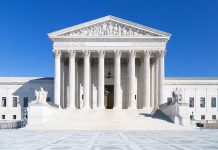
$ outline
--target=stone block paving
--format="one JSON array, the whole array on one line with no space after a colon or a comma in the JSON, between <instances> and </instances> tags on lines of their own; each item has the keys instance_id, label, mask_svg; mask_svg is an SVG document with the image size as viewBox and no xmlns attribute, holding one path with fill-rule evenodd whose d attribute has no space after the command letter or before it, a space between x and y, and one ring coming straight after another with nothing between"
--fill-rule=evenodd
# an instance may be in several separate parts
<instances>
[{"instance_id":1,"label":"stone block paving","mask_svg":"<svg viewBox=\"0 0 218 150\"><path fill-rule=\"evenodd\" d=\"M37 131L15 130L0 130L0 150L163 150L173 150L177 149L184 150L212 150L210 149L218 150L218 130L187 131Z\"/></svg>"}]
</instances>

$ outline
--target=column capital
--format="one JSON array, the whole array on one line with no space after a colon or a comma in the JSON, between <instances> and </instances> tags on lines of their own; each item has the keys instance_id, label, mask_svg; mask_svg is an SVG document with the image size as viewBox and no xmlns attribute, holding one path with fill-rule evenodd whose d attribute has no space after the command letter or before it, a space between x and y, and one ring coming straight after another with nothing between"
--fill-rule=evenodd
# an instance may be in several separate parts
<instances>
[{"instance_id":1,"label":"column capital","mask_svg":"<svg viewBox=\"0 0 218 150\"><path fill-rule=\"evenodd\" d=\"M144 50L144 56L146 57L150 57L151 53L151 51L149 50Z\"/></svg>"},{"instance_id":2,"label":"column capital","mask_svg":"<svg viewBox=\"0 0 218 150\"><path fill-rule=\"evenodd\" d=\"M98 57L102 58L103 57L104 59L105 55L105 51L101 50L98 50Z\"/></svg>"},{"instance_id":3,"label":"column capital","mask_svg":"<svg viewBox=\"0 0 218 150\"><path fill-rule=\"evenodd\" d=\"M160 59L159 57L156 57L156 64L159 63Z\"/></svg>"},{"instance_id":4,"label":"column capital","mask_svg":"<svg viewBox=\"0 0 218 150\"><path fill-rule=\"evenodd\" d=\"M120 57L121 55L121 51L119 50L114 50L115 57Z\"/></svg>"},{"instance_id":5,"label":"column capital","mask_svg":"<svg viewBox=\"0 0 218 150\"><path fill-rule=\"evenodd\" d=\"M54 54L55 57L60 58L62 54L60 50L53 50Z\"/></svg>"},{"instance_id":6,"label":"column capital","mask_svg":"<svg viewBox=\"0 0 218 150\"><path fill-rule=\"evenodd\" d=\"M74 57L75 59L76 55L76 51L72 50L68 50L68 53L70 58Z\"/></svg>"},{"instance_id":7,"label":"column capital","mask_svg":"<svg viewBox=\"0 0 218 150\"><path fill-rule=\"evenodd\" d=\"M84 57L90 57L90 51L88 50L84 50L83 53Z\"/></svg>"},{"instance_id":8,"label":"column capital","mask_svg":"<svg viewBox=\"0 0 218 150\"><path fill-rule=\"evenodd\" d=\"M166 53L166 51L164 51L160 50L159 52L158 50L158 56L160 57L164 57Z\"/></svg>"},{"instance_id":9,"label":"column capital","mask_svg":"<svg viewBox=\"0 0 218 150\"><path fill-rule=\"evenodd\" d=\"M131 58L136 56L136 52L134 50L129 50L128 52L130 58L131 56Z\"/></svg>"}]
</instances>

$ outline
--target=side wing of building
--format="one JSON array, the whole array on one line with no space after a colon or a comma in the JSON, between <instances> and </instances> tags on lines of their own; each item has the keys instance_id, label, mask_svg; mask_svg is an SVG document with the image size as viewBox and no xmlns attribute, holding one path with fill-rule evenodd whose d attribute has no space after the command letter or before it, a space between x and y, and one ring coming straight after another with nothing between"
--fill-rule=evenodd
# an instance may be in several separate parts
<instances>
[{"instance_id":1,"label":"side wing of building","mask_svg":"<svg viewBox=\"0 0 218 150\"><path fill-rule=\"evenodd\" d=\"M48 95L47 100L52 102L54 93L53 94L54 88L53 78L35 77L0 77L0 120L18 120L27 119L28 117L28 107L29 103L35 99L35 90L40 90L41 87L43 87L45 91L48 91Z\"/></svg>"},{"instance_id":2,"label":"side wing of building","mask_svg":"<svg viewBox=\"0 0 218 150\"><path fill-rule=\"evenodd\" d=\"M165 81L165 89L164 87L165 99L166 101L170 101L172 98L172 92L177 88L181 90L182 92L182 99L187 102L189 103L189 108L188 110L190 115L194 114L194 119L199 120L213 120L218 118L218 109L217 105L218 93L218 78L166 78Z\"/></svg>"}]
</instances>

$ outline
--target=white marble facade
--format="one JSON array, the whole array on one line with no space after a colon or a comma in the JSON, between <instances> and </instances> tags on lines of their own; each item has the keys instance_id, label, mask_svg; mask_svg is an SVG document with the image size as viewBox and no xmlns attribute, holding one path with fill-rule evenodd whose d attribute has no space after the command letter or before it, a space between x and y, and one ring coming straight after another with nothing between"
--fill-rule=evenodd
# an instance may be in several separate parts
<instances>
[{"instance_id":1,"label":"white marble facade","mask_svg":"<svg viewBox=\"0 0 218 150\"><path fill-rule=\"evenodd\" d=\"M55 60L55 77L54 102L62 108L70 107L80 109L101 108L105 109L104 103L105 85L110 85L114 91L112 97L115 109L126 109L149 108L158 106L160 104L164 103L164 61L166 50L166 44L170 37L170 34L154 29L150 28L112 16L107 16L102 18L75 26L54 32L49 34L49 38L53 41L53 45ZM106 74L111 73L111 78Z\"/></svg>"},{"instance_id":2,"label":"white marble facade","mask_svg":"<svg viewBox=\"0 0 218 150\"><path fill-rule=\"evenodd\" d=\"M113 101L112 109L140 109L155 108L171 99L173 89L180 88L183 92L183 99L187 102L194 98L194 106L189 108L189 114L194 113L196 119L200 120L204 115L206 120L211 120L213 115L213 117L218 115L217 99L218 97L218 78L165 78L164 75L164 65L167 43L171 35L167 33L112 16L108 16L48 34L53 43L53 49L55 64L55 74L54 78L0 77L0 98L1 102L0 113L0 120L12 120L15 114L18 120L25 118L28 112L28 108L24 107L24 97L27 97L29 103L34 99L34 91L43 87L48 93L49 100L58 105L60 109L64 109L68 108L75 109L107 109L105 104L106 86L112 88L112 98L109 99ZM17 107L12 106L14 97L17 97ZM203 108L202 106L202 99L206 100ZM3 106L4 99L6 99L6 106ZM215 103L212 108L212 98Z\"/></svg>"}]
</instances>

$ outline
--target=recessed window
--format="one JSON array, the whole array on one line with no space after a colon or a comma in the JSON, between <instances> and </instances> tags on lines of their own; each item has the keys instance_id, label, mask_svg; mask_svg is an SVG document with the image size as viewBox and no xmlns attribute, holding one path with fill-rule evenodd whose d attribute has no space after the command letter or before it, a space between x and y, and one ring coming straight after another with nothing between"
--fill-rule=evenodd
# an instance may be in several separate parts
<instances>
[{"instance_id":1,"label":"recessed window","mask_svg":"<svg viewBox=\"0 0 218 150\"><path fill-rule=\"evenodd\" d=\"M51 102L51 97L47 97L46 100L46 102Z\"/></svg>"},{"instance_id":2,"label":"recessed window","mask_svg":"<svg viewBox=\"0 0 218 150\"><path fill-rule=\"evenodd\" d=\"M4 120L5 119L5 115L3 115L0 117Z\"/></svg>"},{"instance_id":3,"label":"recessed window","mask_svg":"<svg viewBox=\"0 0 218 150\"><path fill-rule=\"evenodd\" d=\"M194 97L190 97L189 100L189 107L194 107Z\"/></svg>"},{"instance_id":4,"label":"recessed window","mask_svg":"<svg viewBox=\"0 0 218 150\"><path fill-rule=\"evenodd\" d=\"M167 102L170 103L172 102L172 97L167 97Z\"/></svg>"},{"instance_id":5,"label":"recessed window","mask_svg":"<svg viewBox=\"0 0 218 150\"><path fill-rule=\"evenodd\" d=\"M200 100L200 107L205 107L205 97L201 97Z\"/></svg>"},{"instance_id":6,"label":"recessed window","mask_svg":"<svg viewBox=\"0 0 218 150\"><path fill-rule=\"evenodd\" d=\"M6 107L6 97L2 97L2 107Z\"/></svg>"},{"instance_id":7,"label":"recessed window","mask_svg":"<svg viewBox=\"0 0 218 150\"><path fill-rule=\"evenodd\" d=\"M24 115L24 119L28 120L26 119L28 119L28 115Z\"/></svg>"},{"instance_id":8,"label":"recessed window","mask_svg":"<svg viewBox=\"0 0 218 150\"><path fill-rule=\"evenodd\" d=\"M24 99L23 103L23 107L28 107L28 97L24 97L23 101Z\"/></svg>"},{"instance_id":9,"label":"recessed window","mask_svg":"<svg viewBox=\"0 0 218 150\"><path fill-rule=\"evenodd\" d=\"M13 107L17 107L17 97L13 97Z\"/></svg>"},{"instance_id":10,"label":"recessed window","mask_svg":"<svg viewBox=\"0 0 218 150\"><path fill-rule=\"evenodd\" d=\"M205 115L201 115L201 120L205 120Z\"/></svg>"},{"instance_id":11,"label":"recessed window","mask_svg":"<svg viewBox=\"0 0 218 150\"><path fill-rule=\"evenodd\" d=\"M211 107L216 107L216 97L212 97L211 100Z\"/></svg>"},{"instance_id":12,"label":"recessed window","mask_svg":"<svg viewBox=\"0 0 218 150\"><path fill-rule=\"evenodd\" d=\"M215 120L216 120L216 115L212 115L212 119Z\"/></svg>"},{"instance_id":13,"label":"recessed window","mask_svg":"<svg viewBox=\"0 0 218 150\"><path fill-rule=\"evenodd\" d=\"M12 118L15 119L16 119L16 115L13 115Z\"/></svg>"}]
</instances>

